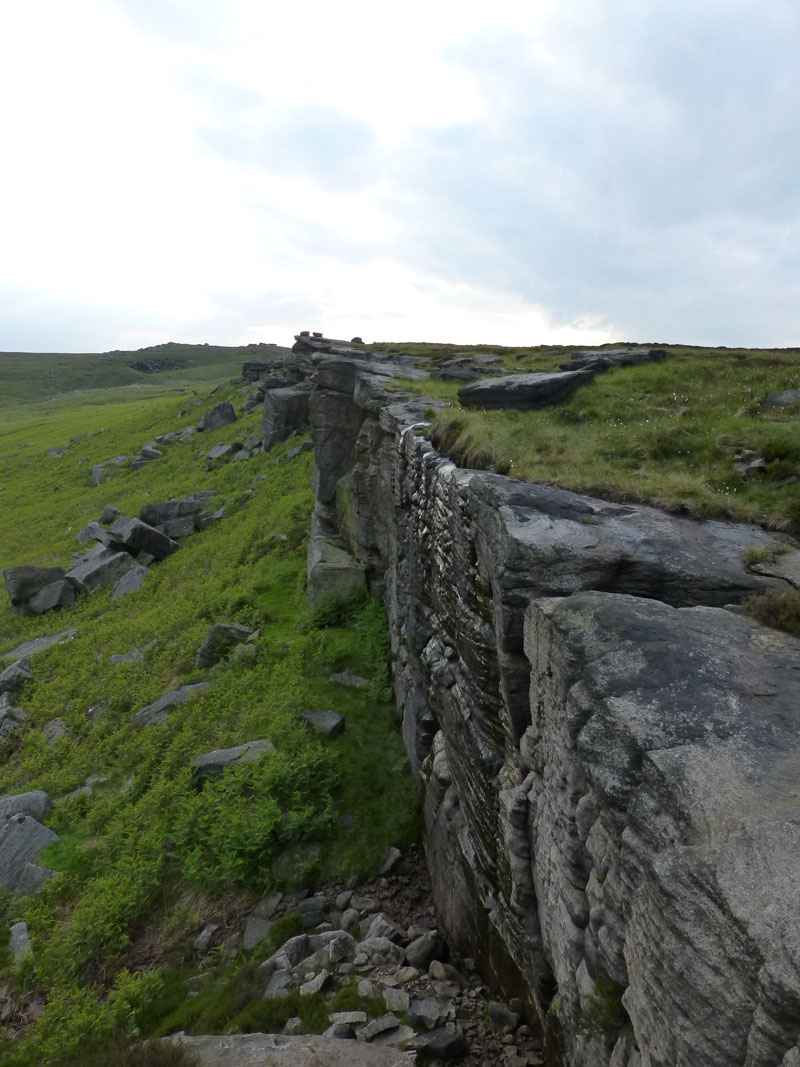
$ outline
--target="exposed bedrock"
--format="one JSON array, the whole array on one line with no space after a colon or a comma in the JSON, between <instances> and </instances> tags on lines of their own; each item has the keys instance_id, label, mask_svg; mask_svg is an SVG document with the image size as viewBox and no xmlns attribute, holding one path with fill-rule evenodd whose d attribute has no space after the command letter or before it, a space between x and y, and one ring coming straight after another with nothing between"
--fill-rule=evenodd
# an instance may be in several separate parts
<instances>
[{"instance_id":1,"label":"exposed bedrock","mask_svg":"<svg viewBox=\"0 0 800 1067\"><path fill-rule=\"evenodd\" d=\"M315 450L315 509L310 556L310 589L324 586L327 544L350 559L354 576L384 597L389 616L396 697L409 758L423 793L425 844L440 920L457 952L478 958L484 971L507 994L521 996L546 1037L550 1063L586 1067L769 1067L799 1062L800 996L797 877L800 860L799 746L800 643L725 609L753 590L788 587L782 579L749 573L742 564L747 546L770 547L773 539L759 528L689 519L454 467L423 437L428 399L385 390L386 378L399 370L368 355L302 350L298 364L310 386L309 415Z\"/></svg>"}]
</instances>

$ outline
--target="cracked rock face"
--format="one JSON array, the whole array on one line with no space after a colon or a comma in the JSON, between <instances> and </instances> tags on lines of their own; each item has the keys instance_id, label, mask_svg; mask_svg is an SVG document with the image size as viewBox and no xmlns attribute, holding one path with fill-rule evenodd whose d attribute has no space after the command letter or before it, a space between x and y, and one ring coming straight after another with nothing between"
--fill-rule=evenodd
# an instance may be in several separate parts
<instances>
[{"instance_id":1,"label":"cracked rock face","mask_svg":"<svg viewBox=\"0 0 800 1067\"><path fill-rule=\"evenodd\" d=\"M321 540L342 550L387 605L394 661L395 692L410 762L422 785L426 851L440 922L456 951L473 958L506 996L518 996L545 1035L551 1060L577 1067L762 1067L797 1062L800 1007L797 870L800 865L800 807L796 794L800 645L723 608L756 590L788 588L782 577L751 574L741 562L749 544L770 548L773 539L760 529L684 518L455 467L422 436L427 399L386 392L370 366L337 352L330 363L316 350L306 354L316 500L310 563Z\"/></svg>"}]
</instances>

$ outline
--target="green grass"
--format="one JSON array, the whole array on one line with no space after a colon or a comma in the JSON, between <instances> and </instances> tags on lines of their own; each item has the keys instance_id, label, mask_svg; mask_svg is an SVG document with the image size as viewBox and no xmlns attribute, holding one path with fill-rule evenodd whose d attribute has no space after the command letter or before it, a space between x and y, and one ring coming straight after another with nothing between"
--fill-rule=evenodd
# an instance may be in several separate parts
<instances>
[{"instance_id":1,"label":"green grass","mask_svg":"<svg viewBox=\"0 0 800 1067\"><path fill-rule=\"evenodd\" d=\"M556 408L535 412L477 411L462 409L456 398L458 386L440 382L433 391L427 382L406 385L421 393L433 393L451 405L434 417L431 435L438 448L464 467L492 470L526 481L545 483L614 500L640 501L701 516L748 521L791 532L800 530L800 412L790 409L761 409L761 402L769 391L800 387L800 356L794 349L774 352L675 348L665 362L611 371L597 377ZM734 455L748 448L767 461L766 470L744 482L734 467Z\"/></svg>"},{"instance_id":2,"label":"green grass","mask_svg":"<svg viewBox=\"0 0 800 1067\"><path fill-rule=\"evenodd\" d=\"M166 457L95 488L88 483L90 466L118 453L132 455L149 438L191 423L216 402L229 397L240 411L242 394L232 382L197 407L192 394L141 397L126 390L48 401L9 411L0 430L0 539L3 567L21 563L70 565L75 533L109 503L134 516L143 504L212 488L227 511L222 521L185 540L173 556L152 568L140 592L113 602L108 591L82 598L71 608L37 618L14 614L4 593L0 599L0 653L33 636L76 626L74 641L50 648L33 659L34 680L18 696L29 722L1 753L0 793L42 787L55 799L48 823L62 837L45 858L57 871L37 897L8 902L5 924L26 918L36 954L17 968L0 952L0 982L46 997L44 1012L31 1033L0 1052L0 1064L55 1064L82 1048L145 1027L172 974L181 972L199 923L220 913L242 923L247 910L266 889L375 872L390 845L407 846L417 834L416 796L396 724L388 684L388 644L382 607L368 597L353 602L327 619L312 619L305 607L305 556L311 509L311 453L287 461L291 441L258 458L205 471L202 457L215 441L243 439L259 425L256 413L220 430L165 447ZM262 737L271 738L277 752L195 790L189 769L196 754ZM213 621L240 622L260 631L253 658L198 670L196 651ZM130 725L132 714L170 688L202 679L210 684L201 697L175 711L166 724L139 730ZM343 735L323 744L295 714L305 708L334 708L346 715ZM341 687L328 675L347 666L370 680L366 689ZM108 656L155 642L141 662L113 666ZM49 745L41 730L55 716L66 722L67 737ZM88 795L73 792L94 774L107 778ZM46 450L79 437L59 459ZM85 713L98 704L104 709L96 718Z\"/></svg>"},{"instance_id":3,"label":"green grass","mask_svg":"<svg viewBox=\"0 0 800 1067\"><path fill-rule=\"evenodd\" d=\"M150 393L169 388L175 390L208 383L212 384L239 373L243 362L265 360L290 354L288 349L275 346L258 345L234 347L170 343L134 351L73 354L0 352L0 407L13 408L23 401L35 401L62 396L66 394L124 386ZM131 363L154 359L179 364L176 368L154 373L146 373L130 368Z\"/></svg>"}]
</instances>

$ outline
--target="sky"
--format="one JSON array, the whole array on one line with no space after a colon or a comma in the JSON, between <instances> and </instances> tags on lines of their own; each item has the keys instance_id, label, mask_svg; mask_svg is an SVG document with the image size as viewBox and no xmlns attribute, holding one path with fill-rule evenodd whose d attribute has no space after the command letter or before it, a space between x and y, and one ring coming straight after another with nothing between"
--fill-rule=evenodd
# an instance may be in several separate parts
<instances>
[{"instance_id":1,"label":"sky","mask_svg":"<svg viewBox=\"0 0 800 1067\"><path fill-rule=\"evenodd\" d=\"M800 345L800 5L794 0L409 0L398 6L355 0L296 0L26 0L0 9L0 351L106 351L173 341L242 344L264 341L287 345L301 328L347 339L523 345L628 341L764 347Z\"/></svg>"}]
</instances>

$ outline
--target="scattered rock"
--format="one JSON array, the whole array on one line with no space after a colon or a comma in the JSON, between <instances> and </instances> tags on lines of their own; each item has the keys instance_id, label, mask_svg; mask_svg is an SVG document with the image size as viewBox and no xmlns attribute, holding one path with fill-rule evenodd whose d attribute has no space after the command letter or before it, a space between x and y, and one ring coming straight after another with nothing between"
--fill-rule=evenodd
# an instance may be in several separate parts
<instances>
[{"instance_id":1,"label":"scattered rock","mask_svg":"<svg viewBox=\"0 0 800 1067\"><path fill-rule=\"evenodd\" d=\"M135 554L144 551L150 554L157 560L163 560L179 549L176 542L140 519L121 516L111 525L110 532L126 546L129 552Z\"/></svg>"},{"instance_id":2,"label":"scattered rock","mask_svg":"<svg viewBox=\"0 0 800 1067\"><path fill-rule=\"evenodd\" d=\"M29 658L54 645L71 641L77 633L77 629L71 628L61 632L31 639L22 643L0 657L7 659L19 659L25 657Z\"/></svg>"},{"instance_id":3,"label":"scattered rock","mask_svg":"<svg viewBox=\"0 0 800 1067\"><path fill-rule=\"evenodd\" d=\"M38 616L56 608L73 606L77 595L75 585L66 578L52 583L44 588L31 599L28 605L28 609L31 614Z\"/></svg>"},{"instance_id":4,"label":"scattered rock","mask_svg":"<svg viewBox=\"0 0 800 1067\"><path fill-rule=\"evenodd\" d=\"M206 455L206 459L212 461L231 458L236 454L240 447L235 444L227 444L223 442L219 442L210 449Z\"/></svg>"},{"instance_id":5,"label":"scattered rock","mask_svg":"<svg viewBox=\"0 0 800 1067\"><path fill-rule=\"evenodd\" d=\"M26 610L29 602L33 597L47 586L66 577L65 571L60 567L40 567L28 565L10 567L3 571L3 576L12 605L21 610Z\"/></svg>"},{"instance_id":6,"label":"scattered rock","mask_svg":"<svg viewBox=\"0 0 800 1067\"><path fill-rule=\"evenodd\" d=\"M788 389L790 390L776 391L768 393L763 402L762 406L767 408L787 406L795 404L800 404L800 389Z\"/></svg>"},{"instance_id":7,"label":"scattered rock","mask_svg":"<svg viewBox=\"0 0 800 1067\"><path fill-rule=\"evenodd\" d=\"M181 1044L189 1053L197 1056L201 1067L307 1067L313 1064L326 1067L413 1067L414 1058L393 1048L383 1048L319 1036L300 1036L252 1033L223 1036L187 1036L180 1034L160 1039L164 1044Z\"/></svg>"},{"instance_id":8,"label":"scattered rock","mask_svg":"<svg viewBox=\"0 0 800 1067\"><path fill-rule=\"evenodd\" d=\"M348 668L342 671L333 673L329 676L331 681L341 685L356 688L363 688L369 685L368 680L356 674Z\"/></svg>"},{"instance_id":9,"label":"scattered rock","mask_svg":"<svg viewBox=\"0 0 800 1067\"><path fill-rule=\"evenodd\" d=\"M218 429L235 421L237 417L233 406L228 400L217 405L201 417L197 424L197 430L202 431Z\"/></svg>"},{"instance_id":10,"label":"scattered rock","mask_svg":"<svg viewBox=\"0 0 800 1067\"><path fill-rule=\"evenodd\" d=\"M247 919L242 939L242 947L244 951L251 951L261 943L266 937L274 924L271 920L264 918L254 914L250 914Z\"/></svg>"},{"instance_id":11,"label":"scattered rock","mask_svg":"<svg viewBox=\"0 0 800 1067\"><path fill-rule=\"evenodd\" d=\"M209 779L221 776L228 767L236 766L246 763L258 762L266 752L275 752L275 747L269 739L260 739L247 742L238 746L214 751L200 755L194 759L192 767L193 779L197 782L203 782ZM199 688L186 686L182 689ZM208 683L200 683L204 688Z\"/></svg>"},{"instance_id":12,"label":"scattered rock","mask_svg":"<svg viewBox=\"0 0 800 1067\"><path fill-rule=\"evenodd\" d=\"M52 872L34 863L40 852L48 845L58 840L58 835L28 814L21 812L0 819L0 887L9 892L35 892Z\"/></svg>"},{"instance_id":13,"label":"scattered rock","mask_svg":"<svg viewBox=\"0 0 800 1067\"><path fill-rule=\"evenodd\" d=\"M0 672L0 694L7 693L13 696L27 681L32 681L33 677L29 657L22 657Z\"/></svg>"},{"instance_id":14,"label":"scattered rock","mask_svg":"<svg viewBox=\"0 0 800 1067\"><path fill-rule=\"evenodd\" d=\"M343 732L345 725L344 716L332 710L323 710L319 711L308 710L298 712L298 716L314 729L323 737L329 738L337 736Z\"/></svg>"},{"instance_id":15,"label":"scattered rock","mask_svg":"<svg viewBox=\"0 0 800 1067\"><path fill-rule=\"evenodd\" d=\"M219 924L215 923L207 923L196 938L194 942L194 949L200 953L206 953L211 945L214 935L220 929Z\"/></svg>"},{"instance_id":16,"label":"scattered rock","mask_svg":"<svg viewBox=\"0 0 800 1067\"><path fill-rule=\"evenodd\" d=\"M196 654L196 664L202 668L209 668L224 658L230 649L235 645L246 641L252 632L251 628L237 623L214 623Z\"/></svg>"},{"instance_id":17,"label":"scattered rock","mask_svg":"<svg viewBox=\"0 0 800 1067\"><path fill-rule=\"evenodd\" d=\"M102 525L107 526L114 522L116 518L120 516L119 510L114 505L106 505L97 521Z\"/></svg>"},{"instance_id":18,"label":"scattered rock","mask_svg":"<svg viewBox=\"0 0 800 1067\"><path fill-rule=\"evenodd\" d=\"M186 703L208 687L208 682L197 683L181 686L165 694L149 705L136 712L131 721L135 726L150 726L166 722L172 710L177 707Z\"/></svg>"},{"instance_id":19,"label":"scattered rock","mask_svg":"<svg viewBox=\"0 0 800 1067\"><path fill-rule=\"evenodd\" d=\"M557 371L503 376L469 384L458 390L458 398L464 407L476 409L537 410L562 401L594 376L590 370Z\"/></svg>"},{"instance_id":20,"label":"scattered rock","mask_svg":"<svg viewBox=\"0 0 800 1067\"><path fill-rule=\"evenodd\" d=\"M56 718L47 722L42 729L42 735L48 744L52 745L57 741L67 736L67 725L62 719Z\"/></svg>"},{"instance_id":21,"label":"scattered rock","mask_svg":"<svg viewBox=\"0 0 800 1067\"><path fill-rule=\"evenodd\" d=\"M313 441L307 440L292 447L286 454L287 460L292 460L303 454L314 450Z\"/></svg>"},{"instance_id":22,"label":"scattered rock","mask_svg":"<svg viewBox=\"0 0 800 1067\"><path fill-rule=\"evenodd\" d=\"M117 551L97 545L98 550L86 555L69 570L66 577L81 590L91 594L102 588L114 585L120 578L135 567L136 563L127 551Z\"/></svg>"},{"instance_id":23,"label":"scattered rock","mask_svg":"<svg viewBox=\"0 0 800 1067\"><path fill-rule=\"evenodd\" d=\"M148 573L148 567L142 565L137 563L115 583L111 596L114 600L118 599L127 594L138 591L142 586Z\"/></svg>"}]
</instances>

